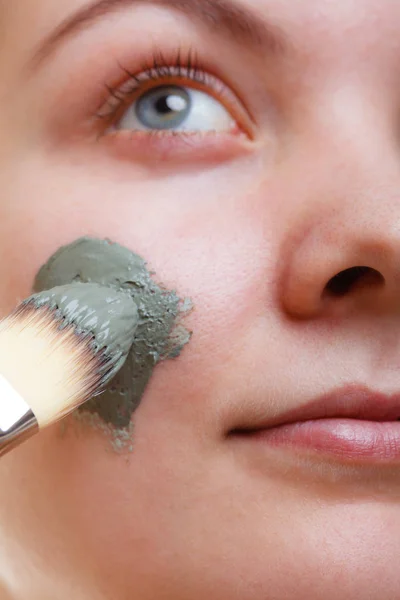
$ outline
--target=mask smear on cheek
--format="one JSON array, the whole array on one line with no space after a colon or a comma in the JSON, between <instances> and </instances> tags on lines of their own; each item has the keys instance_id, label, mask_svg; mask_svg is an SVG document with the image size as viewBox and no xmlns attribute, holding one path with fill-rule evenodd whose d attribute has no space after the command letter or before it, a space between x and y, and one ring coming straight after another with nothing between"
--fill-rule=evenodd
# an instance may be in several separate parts
<instances>
[{"instance_id":1,"label":"mask smear on cheek","mask_svg":"<svg viewBox=\"0 0 400 600\"><path fill-rule=\"evenodd\" d=\"M132 450L132 416L138 406L155 367L161 360L178 357L184 346L190 341L191 333L181 324L181 319L192 307L189 299L181 300L174 291L167 290L156 283L147 269L145 261L139 256L128 249L108 240L85 237L59 249L40 270L35 280L34 291L39 292L72 282L97 283L118 290L128 290L138 308L139 322L131 350L125 364L109 385L107 390L101 395L84 404L76 413L77 417L109 433L115 450L120 451Z\"/></svg>"}]
</instances>

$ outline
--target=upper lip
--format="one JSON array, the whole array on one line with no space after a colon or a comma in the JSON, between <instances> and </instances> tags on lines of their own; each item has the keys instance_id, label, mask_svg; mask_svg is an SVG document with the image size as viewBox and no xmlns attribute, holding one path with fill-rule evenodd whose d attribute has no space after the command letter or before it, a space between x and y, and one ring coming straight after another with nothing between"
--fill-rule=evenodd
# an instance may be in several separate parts
<instances>
[{"instance_id":1,"label":"upper lip","mask_svg":"<svg viewBox=\"0 0 400 600\"><path fill-rule=\"evenodd\" d=\"M395 421L400 419L400 392L390 395L371 390L366 387L355 385L347 385L320 396L308 403L272 417L253 426L236 429L236 431L257 430L270 428L286 424L309 420L333 418L359 419L370 421Z\"/></svg>"}]
</instances>

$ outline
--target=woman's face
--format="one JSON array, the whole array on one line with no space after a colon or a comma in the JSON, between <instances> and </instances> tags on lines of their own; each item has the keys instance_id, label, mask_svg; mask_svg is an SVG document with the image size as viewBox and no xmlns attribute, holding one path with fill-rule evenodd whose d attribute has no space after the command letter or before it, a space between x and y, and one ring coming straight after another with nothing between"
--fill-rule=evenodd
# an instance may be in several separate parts
<instances>
[{"instance_id":1,"label":"woman's face","mask_svg":"<svg viewBox=\"0 0 400 600\"><path fill-rule=\"evenodd\" d=\"M185 320L194 337L178 359L159 364L133 419L133 453L116 454L103 432L71 419L64 433L55 425L1 460L0 523L0 573L5 599L217 600L371 599L398 598L400 591L400 465L393 425L363 426L342 419L286 429L283 436L253 433L285 420L291 410L301 411L327 393L342 417L367 387L364 410L378 404L398 404L400 344L400 4L389 0L240 0L234 4L229 0L106 0L91 4L81 0L5 0L0 3L0 225L1 313L6 313L30 291L36 271L58 247L84 235L113 239L143 256L161 283L192 299L195 308Z\"/></svg>"}]
</instances>

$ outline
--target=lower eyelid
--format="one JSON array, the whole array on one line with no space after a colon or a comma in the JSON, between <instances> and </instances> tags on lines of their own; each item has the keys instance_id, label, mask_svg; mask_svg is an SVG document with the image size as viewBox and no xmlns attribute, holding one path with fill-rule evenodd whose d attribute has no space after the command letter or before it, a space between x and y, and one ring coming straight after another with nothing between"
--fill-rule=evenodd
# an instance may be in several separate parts
<instances>
[{"instance_id":1,"label":"lower eyelid","mask_svg":"<svg viewBox=\"0 0 400 600\"><path fill-rule=\"evenodd\" d=\"M192 165L196 169L205 169L207 165L211 166L253 153L255 148L249 137L238 128L235 132L208 132L197 133L154 131L149 132L137 131L121 131L109 133L98 138L98 142L110 156L123 161L137 164L148 165L152 172L168 170L175 166L179 168Z\"/></svg>"}]
</instances>

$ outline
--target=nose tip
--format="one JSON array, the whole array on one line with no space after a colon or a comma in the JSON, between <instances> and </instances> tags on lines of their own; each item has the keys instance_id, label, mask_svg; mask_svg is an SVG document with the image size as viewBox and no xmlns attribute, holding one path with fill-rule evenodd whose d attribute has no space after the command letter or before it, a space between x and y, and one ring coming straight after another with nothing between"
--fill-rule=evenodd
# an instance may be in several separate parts
<instances>
[{"instance_id":1,"label":"nose tip","mask_svg":"<svg viewBox=\"0 0 400 600\"><path fill-rule=\"evenodd\" d=\"M301 319L317 317L322 314L341 310L341 314L347 310L377 310L395 306L400 310L400 235L380 235L375 226L372 240L367 231L359 232L350 229L339 231L334 235L331 230L314 235L306 236L298 246L292 249L282 288L282 301L285 311L292 317Z\"/></svg>"}]
</instances>

